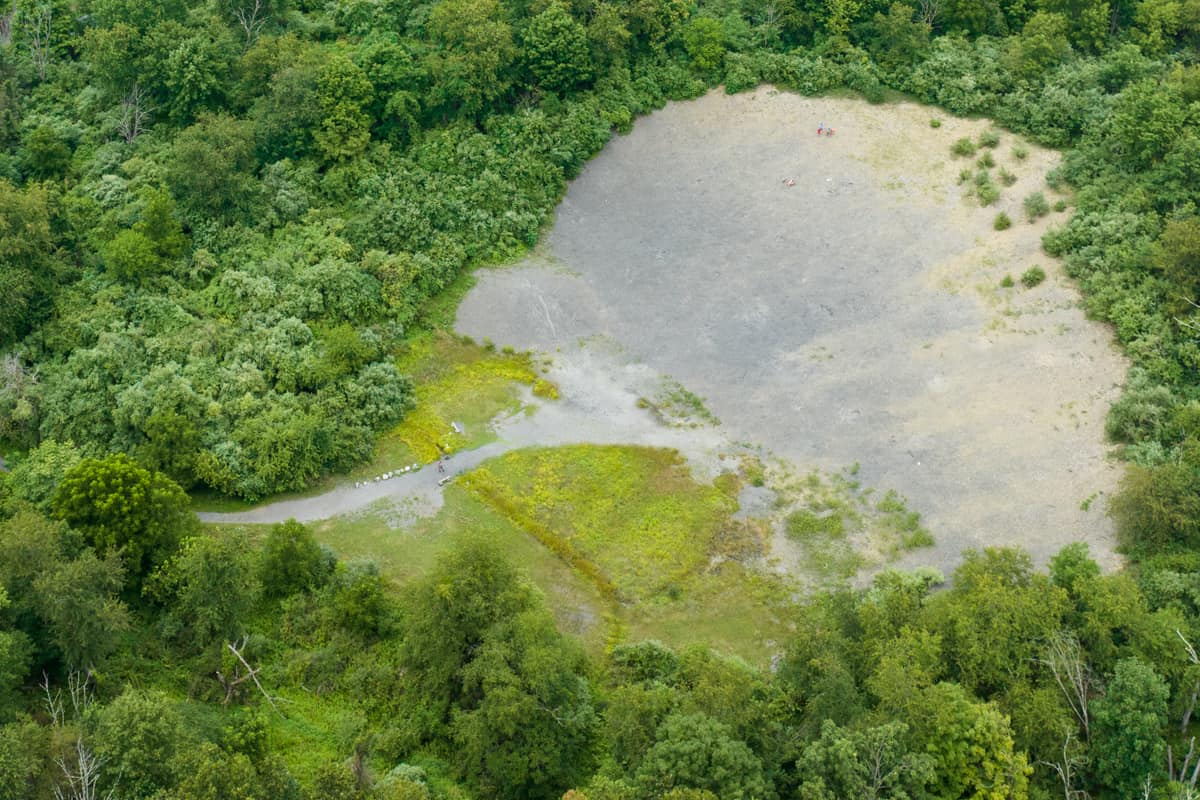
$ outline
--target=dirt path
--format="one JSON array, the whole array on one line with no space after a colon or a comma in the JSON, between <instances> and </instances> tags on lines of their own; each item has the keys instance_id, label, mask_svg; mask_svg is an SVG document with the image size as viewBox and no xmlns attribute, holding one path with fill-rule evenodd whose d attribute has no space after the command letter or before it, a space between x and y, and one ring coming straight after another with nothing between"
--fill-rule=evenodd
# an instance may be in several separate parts
<instances>
[{"instance_id":1,"label":"dirt path","mask_svg":"<svg viewBox=\"0 0 1200 800\"><path fill-rule=\"evenodd\" d=\"M1119 476L1103 441L1102 420L1127 370L1105 327L1084 319L1074 289L1038 246L1049 220L1028 225L1021 214L1021 198L1038 189L1057 155L1031 146L1024 161L1011 155L1015 137L1005 134L993 157L1019 178L995 207L980 208L955 178L975 160L950 157L953 140L983 132L986 122L946 119L937 131L928 125L932 110L908 104L875 106L852 100L812 99L762 89L732 98L716 92L694 102L675 104L637 123L634 132L611 143L569 188L545 247L524 265L485 273L459 309L458 328L473 336L551 353L559 371L588 370L591 354L577 343L600 337L623 347L631 364L674 377L707 400L727 440L764 446L802 468L839 469L857 461L864 484L900 490L925 517L939 545L907 560L951 569L964 548L1000 544L1023 545L1042 563L1066 542L1084 539L1106 567L1117 563L1103 500ZM581 416L575 436L651 443L654 429L624 428ZM1017 276L1034 263L1047 268L1048 281L1033 290L997 288L1004 274ZM991 222L1001 209L1015 220L1012 230L995 232ZM815 137L819 121L837 127L835 138Z\"/></svg>"},{"instance_id":2,"label":"dirt path","mask_svg":"<svg viewBox=\"0 0 1200 800\"><path fill-rule=\"evenodd\" d=\"M723 458L741 450L715 428L676 428L663 425L637 403L639 398L653 395L662 378L644 365L630 362L619 351L599 345L577 351L572 359L564 359L552 365L546 375L559 386L560 400L542 401L527 392L523 404L535 411L495 422L498 440L477 449L458 453L446 462L447 474L440 474L434 466L359 487L349 484L312 497L269 503L240 513L199 512L201 521L217 523L261 524L281 522L291 517L307 523L357 511L383 500L405 500L407 505L420 509L422 515L431 514L443 504L439 479L470 470L487 459L520 448L584 443L617 444L631 442L678 449L690 462L699 479L710 480L722 469ZM732 469L736 463L730 458L728 468Z\"/></svg>"}]
</instances>

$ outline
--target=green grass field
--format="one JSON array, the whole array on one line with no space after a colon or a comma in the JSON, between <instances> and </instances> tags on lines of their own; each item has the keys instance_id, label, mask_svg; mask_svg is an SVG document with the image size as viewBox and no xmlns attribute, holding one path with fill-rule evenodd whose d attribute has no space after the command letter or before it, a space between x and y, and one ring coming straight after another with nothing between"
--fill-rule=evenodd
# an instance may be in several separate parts
<instances>
[{"instance_id":1,"label":"green grass field","mask_svg":"<svg viewBox=\"0 0 1200 800\"><path fill-rule=\"evenodd\" d=\"M516 451L491 460L446 489L444 506L435 514L408 524L404 507L383 503L355 515L314 523L314 536L334 548L343 559L369 558L399 587L428 572L440 554L473 537L485 537L542 590L562 630L581 639L587 649L599 653L616 642L655 638L675 647L699 641L759 664L769 660L773 642L784 640L792 588L777 576L758 567L766 532L752 522L733 520L737 482L725 476L714 484L698 483L676 451L641 447L583 445ZM246 535L260 535L254 527L245 527Z\"/></svg>"}]
</instances>

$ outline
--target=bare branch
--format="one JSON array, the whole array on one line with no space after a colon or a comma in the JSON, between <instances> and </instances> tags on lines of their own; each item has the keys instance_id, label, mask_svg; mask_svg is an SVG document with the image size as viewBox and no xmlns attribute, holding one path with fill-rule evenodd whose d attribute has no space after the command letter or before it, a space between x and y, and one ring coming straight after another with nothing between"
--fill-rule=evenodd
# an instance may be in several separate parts
<instances>
[{"instance_id":1,"label":"bare branch","mask_svg":"<svg viewBox=\"0 0 1200 800\"><path fill-rule=\"evenodd\" d=\"M259 680L258 675L262 668L253 668L244 657L242 652L248 641L248 637L243 637L241 641L236 644L227 641L226 647L235 656L246 671L241 673L235 664L234 672L227 679L220 671L216 671L216 677L225 689L226 693L223 704L227 705L232 699L237 687L249 680L253 682L263 696L276 712L283 716L275 701L266 691Z\"/></svg>"},{"instance_id":2,"label":"bare branch","mask_svg":"<svg viewBox=\"0 0 1200 800\"><path fill-rule=\"evenodd\" d=\"M1078 641L1070 633L1062 632L1050 638L1047 643L1046 656L1042 662L1050 671L1078 722L1086 738L1090 738L1090 721L1088 707L1093 685L1091 671L1082 654Z\"/></svg>"},{"instance_id":3,"label":"bare branch","mask_svg":"<svg viewBox=\"0 0 1200 800\"><path fill-rule=\"evenodd\" d=\"M1190 698L1181 720L1180 733L1186 733L1192 715L1200 695L1200 675L1193 682ZM1183 643L1190 663L1194 667L1200 667L1200 659L1195 648L1178 628L1175 632ZM1194 669L1190 671L1195 673ZM1186 766L1182 769L1186 770Z\"/></svg>"},{"instance_id":4,"label":"bare branch","mask_svg":"<svg viewBox=\"0 0 1200 800\"><path fill-rule=\"evenodd\" d=\"M920 20L932 28L941 14L943 4L943 0L920 0L919 5L919 12Z\"/></svg>"},{"instance_id":5,"label":"bare branch","mask_svg":"<svg viewBox=\"0 0 1200 800\"><path fill-rule=\"evenodd\" d=\"M33 15L29 46L32 61L37 68L40 81L45 81L51 50L51 28L52 8L48 5L42 5L37 8Z\"/></svg>"},{"instance_id":6,"label":"bare branch","mask_svg":"<svg viewBox=\"0 0 1200 800\"><path fill-rule=\"evenodd\" d=\"M11 43L13 24L17 14L17 9L15 0L13 0L12 8L8 11L0 14L0 47L6 47Z\"/></svg>"},{"instance_id":7,"label":"bare branch","mask_svg":"<svg viewBox=\"0 0 1200 800\"><path fill-rule=\"evenodd\" d=\"M64 723L64 706L62 701L61 692L57 690L51 691L48 675L43 671L43 682L41 685L45 698L48 713L50 714L52 727L61 727Z\"/></svg>"},{"instance_id":8,"label":"bare branch","mask_svg":"<svg viewBox=\"0 0 1200 800\"><path fill-rule=\"evenodd\" d=\"M1072 731L1068 730L1065 734L1062 749L1062 760L1058 762L1039 762L1056 773L1062 786L1064 800L1089 800L1090 796L1086 790L1073 788L1079 772L1086 764L1086 760L1079 754L1078 750L1072 748L1074 736Z\"/></svg>"},{"instance_id":9,"label":"bare branch","mask_svg":"<svg viewBox=\"0 0 1200 800\"><path fill-rule=\"evenodd\" d=\"M146 131L150 116L154 108L147 101L146 92L135 82L128 93L123 97L121 105L122 115L118 125L118 131L127 144L132 144L140 135Z\"/></svg>"},{"instance_id":10,"label":"bare branch","mask_svg":"<svg viewBox=\"0 0 1200 800\"><path fill-rule=\"evenodd\" d=\"M262 0L253 0L253 6L239 8L234 11L234 15L246 35L245 47L249 47L260 32L266 21L265 16L259 16L263 13Z\"/></svg>"}]
</instances>

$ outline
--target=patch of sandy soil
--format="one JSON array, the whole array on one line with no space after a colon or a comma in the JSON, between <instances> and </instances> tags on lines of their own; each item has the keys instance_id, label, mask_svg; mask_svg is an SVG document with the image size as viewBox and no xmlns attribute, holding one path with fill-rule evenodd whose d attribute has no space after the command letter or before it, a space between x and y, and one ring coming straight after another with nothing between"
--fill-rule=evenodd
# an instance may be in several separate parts
<instances>
[{"instance_id":1,"label":"patch of sandy soil","mask_svg":"<svg viewBox=\"0 0 1200 800\"><path fill-rule=\"evenodd\" d=\"M1056 263L1040 252L1040 236L1062 213L1031 225L1024 220L1020 200L1043 185L1058 156L1028 144L1024 161L1011 154L1017 138L1006 132L993 157L1019 178L993 207L981 208L956 178L975 161L950 156L953 141L985 131L987 121L953 119L913 104L875 106L849 99L809 98L764 88L732 97L716 92L640 119L631 135L613 140L570 186L548 239L533 257L513 267L484 272L459 309L457 328L471 336L551 353L565 400L507 425L500 447L568 441L621 441L674 446L714 468L713 455L730 441L765 447L800 468L835 471L858 462L863 484L898 489L922 515L938 545L906 555L901 566L931 565L952 570L964 548L1009 544L1024 547L1041 563L1069 541L1084 540L1108 569L1118 564L1104 502L1120 474L1103 440L1103 420L1128 368L1104 326L1084 319L1077 294ZM682 430L660 426L628 403L664 374L705 398L722 427ZM998 287L1006 273L1017 277L1034 263L1046 268L1047 282L1033 289ZM1015 220L1011 230L995 232L991 221L1003 209ZM614 343L620 353L598 357L597 339ZM837 128L833 138L814 135L821 122Z\"/></svg>"}]
</instances>

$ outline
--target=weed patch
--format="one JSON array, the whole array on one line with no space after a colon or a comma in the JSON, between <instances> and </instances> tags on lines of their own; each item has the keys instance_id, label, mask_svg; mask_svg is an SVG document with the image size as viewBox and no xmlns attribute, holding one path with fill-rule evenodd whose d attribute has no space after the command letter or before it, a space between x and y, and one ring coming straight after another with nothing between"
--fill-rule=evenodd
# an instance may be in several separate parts
<instances>
[{"instance_id":1,"label":"weed patch","mask_svg":"<svg viewBox=\"0 0 1200 800\"><path fill-rule=\"evenodd\" d=\"M1046 274L1044 270L1039 266L1033 266L1023 273L1020 280L1023 285L1028 288L1032 288L1040 284L1045 280Z\"/></svg>"},{"instance_id":2,"label":"weed patch","mask_svg":"<svg viewBox=\"0 0 1200 800\"><path fill-rule=\"evenodd\" d=\"M952 145L951 150L952 154L956 156L967 157L974 155L977 149L975 143L969 138L964 137L959 139Z\"/></svg>"},{"instance_id":3,"label":"weed patch","mask_svg":"<svg viewBox=\"0 0 1200 800\"><path fill-rule=\"evenodd\" d=\"M530 385L536 395L552 399L557 397L557 387L539 376L527 353L500 352L445 333L433 333L413 341L398 361L399 370L412 376L416 384L417 407L379 443L380 449L391 449L398 461L408 460L423 463L435 461L441 453L479 446L492 438L489 422L498 415L516 410L520 404L517 386ZM456 421L464 429L460 434L451 427Z\"/></svg>"}]
</instances>

